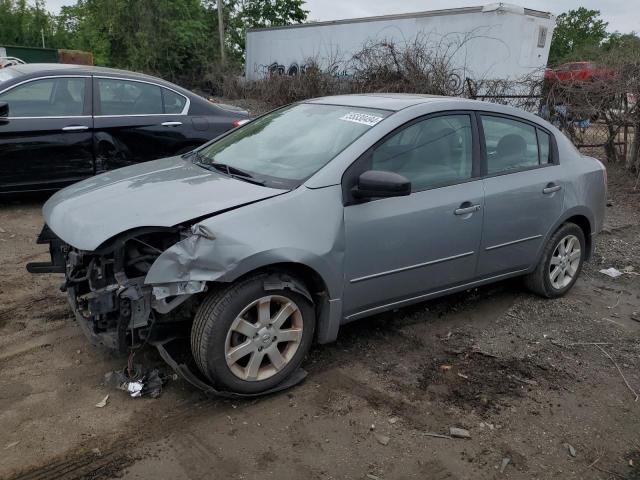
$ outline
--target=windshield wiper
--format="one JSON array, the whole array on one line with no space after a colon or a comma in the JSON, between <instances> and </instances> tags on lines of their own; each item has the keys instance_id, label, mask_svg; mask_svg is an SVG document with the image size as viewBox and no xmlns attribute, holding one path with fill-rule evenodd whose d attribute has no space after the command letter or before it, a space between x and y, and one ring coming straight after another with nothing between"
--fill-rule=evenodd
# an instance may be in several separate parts
<instances>
[{"instance_id":1,"label":"windshield wiper","mask_svg":"<svg viewBox=\"0 0 640 480\"><path fill-rule=\"evenodd\" d=\"M201 158L205 158L203 156L196 153L197 163L204 168L211 170L212 169L225 173L233 178L245 181L259 185L264 185L265 181L257 179L251 174L245 171L232 166L226 164L213 162L211 163L206 163L201 161Z\"/></svg>"}]
</instances>

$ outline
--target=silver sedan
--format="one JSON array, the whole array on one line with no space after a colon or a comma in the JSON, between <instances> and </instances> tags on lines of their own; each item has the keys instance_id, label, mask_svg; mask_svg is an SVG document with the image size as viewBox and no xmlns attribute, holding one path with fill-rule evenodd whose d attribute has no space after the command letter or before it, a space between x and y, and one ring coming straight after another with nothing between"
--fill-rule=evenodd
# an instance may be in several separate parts
<instances>
[{"instance_id":1,"label":"silver sedan","mask_svg":"<svg viewBox=\"0 0 640 480\"><path fill-rule=\"evenodd\" d=\"M191 352L202 375L220 389L243 393L260 393L276 387L299 367L312 342L325 343L335 340L342 324L371 315L506 278L522 276L531 291L548 298L563 296L574 284L593 248L593 237L602 227L606 194L606 172L600 161L581 155L561 132L540 118L512 108L463 99L394 94L325 97L294 104L266 114L184 156L168 158L108 172L59 191L43 206L46 224L39 241L51 243L52 263L28 265L32 272L65 272L65 286L81 327L92 340L122 351L177 335L190 339Z\"/></svg>"}]
</instances>

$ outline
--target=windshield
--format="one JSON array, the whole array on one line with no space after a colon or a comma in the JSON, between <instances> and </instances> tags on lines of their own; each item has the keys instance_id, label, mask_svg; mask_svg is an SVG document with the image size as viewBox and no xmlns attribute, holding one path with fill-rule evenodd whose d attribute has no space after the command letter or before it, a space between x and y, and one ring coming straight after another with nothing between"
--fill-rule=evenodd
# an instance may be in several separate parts
<instances>
[{"instance_id":1,"label":"windshield","mask_svg":"<svg viewBox=\"0 0 640 480\"><path fill-rule=\"evenodd\" d=\"M198 152L198 163L205 167L217 164L230 167L227 171L239 171L249 175L254 179L269 183L273 186L296 186L308 178L330 161L356 139L391 113L387 111L341 106L314 104L297 104L268 114L240 128Z\"/></svg>"}]
</instances>

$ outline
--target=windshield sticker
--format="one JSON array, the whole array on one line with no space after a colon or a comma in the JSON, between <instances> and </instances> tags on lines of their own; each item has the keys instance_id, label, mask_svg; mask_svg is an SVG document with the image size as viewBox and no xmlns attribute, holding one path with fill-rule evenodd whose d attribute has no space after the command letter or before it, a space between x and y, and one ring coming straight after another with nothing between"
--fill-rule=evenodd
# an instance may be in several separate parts
<instances>
[{"instance_id":1,"label":"windshield sticker","mask_svg":"<svg viewBox=\"0 0 640 480\"><path fill-rule=\"evenodd\" d=\"M339 118L340 120L352 122L362 124L369 126L373 126L380 122L384 118L368 114L354 112L350 112Z\"/></svg>"}]
</instances>

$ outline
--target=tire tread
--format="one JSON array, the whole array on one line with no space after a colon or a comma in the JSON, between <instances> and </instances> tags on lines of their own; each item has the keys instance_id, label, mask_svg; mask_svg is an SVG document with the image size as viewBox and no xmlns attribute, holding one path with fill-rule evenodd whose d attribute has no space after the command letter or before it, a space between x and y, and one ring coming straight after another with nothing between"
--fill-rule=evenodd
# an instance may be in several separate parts
<instances>
[{"instance_id":1,"label":"tire tread","mask_svg":"<svg viewBox=\"0 0 640 480\"><path fill-rule=\"evenodd\" d=\"M207 296L196 313L192 327L191 342L192 353L197 365L203 373L208 371L206 360L207 356L206 354L209 341L215 322L208 319L214 319L219 317L232 300L233 296L241 291L245 285L254 281L262 275L258 275L216 290Z\"/></svg>"},{"instance_id":2,"label":"tire tread","mask_svg":"<svg viewBox=\"0 0 640 480\"><path fill-rule=\"evenodd\" d=\"M570 230L576 230L574 233L582 240L581 247L583 252L586 244L582 230L579 226L571 222L568 222L561 225L553 234L543 249L538 263L534 271L524 277L524 283L527 289L540 296L547 298L553 298L561 296L568 292L575 284L575 280L564 291L557 291L553 290L547 285L546 274L546 270L548 258L553 252L560 238L568 234ZM576 279L581 271L584 260L584 252L583 254L580 266L576 275Z\"/></svg>"},{"instance_id":3,"label":"tire tread","mask_svg":"<svg viewBox=\"0 0 640 480\"><path fill-rule=\"evenodd\" d=\"M274 290L273 293L293 299L302 311L304 327L303 339L298 351L282 371L260 382L247 382L234 376L225 363L224 352L220 350L220 342L227 333L232 318L239 305L256 295L265 295L264 281L271 273L261 272L230 284L216 284L199 306L192 325L191 336L191 350L197 367L216 387L240 393L257 393L272 388L287 377L301 364L313 341L316 321L315 305L299 293L289 290Z\"/></svg>"}]
</instances>

